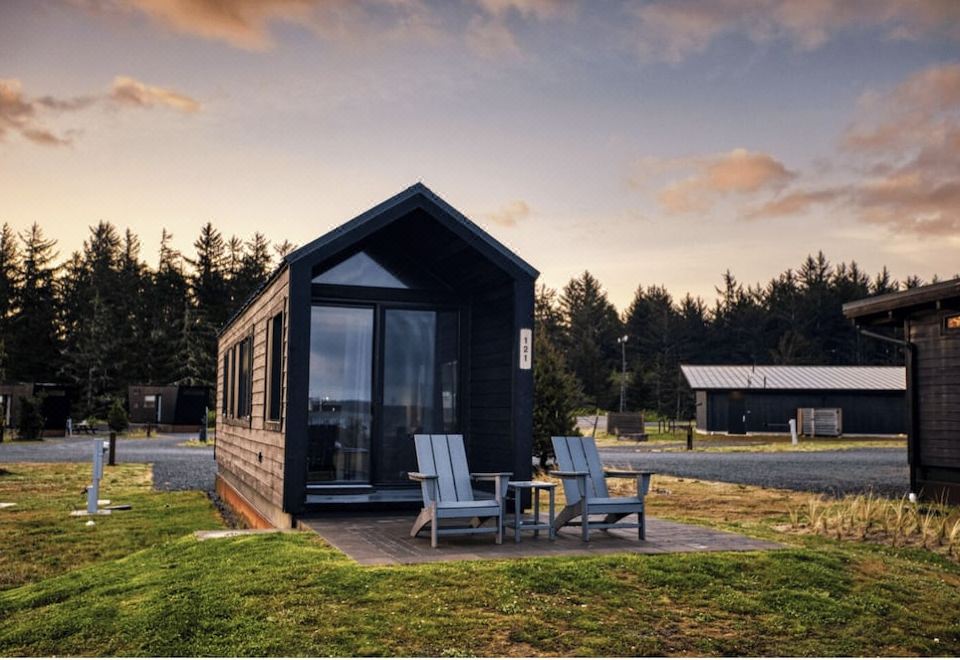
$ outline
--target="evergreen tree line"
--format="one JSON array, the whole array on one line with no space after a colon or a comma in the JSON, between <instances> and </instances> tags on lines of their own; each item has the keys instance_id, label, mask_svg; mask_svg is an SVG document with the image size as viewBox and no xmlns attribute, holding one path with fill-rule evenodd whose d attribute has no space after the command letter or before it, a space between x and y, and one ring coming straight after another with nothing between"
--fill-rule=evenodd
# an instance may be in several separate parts
<instances>
[{"instance_id":1,"label":"evergreen tree line","mask_svg":"<svg viewBox=\"0 0 960 660\"><path fill-rule=\"evenodd\" d=\"M267 277L276 257L282 257L294 247L286 242L273 246L258 232L246 242L234 236L227 239L210 223L205 224L193 245L195 254L187 257L171 247L172 235L163 229L157 268L149 268L142 257L140 239L129 229L122 233L108 221L93 226L81 249L60 262L55 240L47 238L38 223L18 235L5 223L0 231L0 382L60 382L76 386L75 414L104 416L114 399L126 397L127 385L139 383L213 385L216 377L216 332L229 316Z\"/></svg>"},{"instance_id":2,"label":"evergreen tree line","mask_svg":"<svg viewBox=\"0 0 960 660\"><path fill-rule=\"evenodd\" d=\"M571 399L577 408L618 410L622 374L622 348L617 339L626 336L626 410L645 410L650 417L685 419L694 414L694 399L681 374L680 364L873 365L903 365L902 351L889 344L863 338L842 314L843 303L924 284L917 276L898 283L885 268L872 278L855 263L831 265L822 252L808 258L795 270L790 268L764 284L745 286L729 271L723 274L713 306L688 294L677 302L663 286L639 286L629 307L619 314L594 276L587 272L571 280L560 292L539 286L536 300L537 356L551 362L542 381L551 387L537 385L537 396L544 400ZM570 373L566 380L557 377L558 367Z\"/></svg>"}]
</instances>

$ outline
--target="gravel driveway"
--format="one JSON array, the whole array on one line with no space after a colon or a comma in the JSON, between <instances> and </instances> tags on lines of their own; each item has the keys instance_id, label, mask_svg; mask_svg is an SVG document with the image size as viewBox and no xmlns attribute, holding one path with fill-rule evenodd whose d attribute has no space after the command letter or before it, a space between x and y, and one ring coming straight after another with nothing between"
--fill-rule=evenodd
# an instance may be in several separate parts
<instances>
[{"instance_id":1,"label":"gravel driveway","mask_svg":"<svg viewBox=\"0 0 960 660\"><path fill-rule=\"evenodd\" d=\"M789 452L761 453L755 452L720 453L706 452L678 453L656 453L651 451L615 448L600 448L602 459L606 465L626 466L681 477L826 493L836 495L871 491L898 498L910 490L906 449L870 448L833 451Z\"/></svg>"},{"instance_id":2,"label":"gravel driveway","mask_svg":"<svg viewBox=\"0 0 960 660\"><path fill-rule=\"evenodd\" d=\"M192 490L213 491L216 468L212 448L193 448L177 446L197 434L165 434L154 438L129 440L121 439L117 441L116 458L118 463L152 463L154 487L159 490ZM41 442L7 443L0 444L0 464L22 462L92 462L92 443L95 438L86 436L67 439L48 439Z\"/></svg>"}]
</instances>

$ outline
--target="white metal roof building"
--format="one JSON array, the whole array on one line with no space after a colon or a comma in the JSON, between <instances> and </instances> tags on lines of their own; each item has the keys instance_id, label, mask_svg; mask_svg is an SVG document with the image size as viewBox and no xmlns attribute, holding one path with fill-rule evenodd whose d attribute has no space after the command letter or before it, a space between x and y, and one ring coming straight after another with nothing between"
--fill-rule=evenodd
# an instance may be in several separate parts
<instances>
[{"instance_id":1,"label":"white metal roof building","mask_svg":"<svg viewBox=\"0 0 960 660\"><path fill-rule=\"evenodd\" d=\"M906 390L905 367L865 366L762 366L740 365L682 365L681 370L692 390L753 390L774 389L797 390Z\"/></svg>"},{"instance_id":2,"label":"white metal roof building","mask_svg":"<svg viewBox=\"0 0 960 660\"><path fill-rule=\"evenodd\" d=\"M787 431L789 419L796 417L798 408L838 408L842 410L843 429L846 434L871 435L902 434L906 429L906 376L904 367L842 366L681 365L681 370L696 398L697 427L700 432L741 434L746 433L781 433Z\"/></svg>"}]
</instances>

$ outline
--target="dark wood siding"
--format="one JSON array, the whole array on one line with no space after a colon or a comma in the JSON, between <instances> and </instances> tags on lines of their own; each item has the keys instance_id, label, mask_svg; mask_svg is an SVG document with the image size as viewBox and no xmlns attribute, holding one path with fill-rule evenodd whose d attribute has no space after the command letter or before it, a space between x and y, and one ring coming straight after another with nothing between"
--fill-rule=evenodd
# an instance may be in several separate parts
<instances>
[{"instance_id":1,"label":"dark wood siding","mask_svg":"<svg viewBox=\"0 0 960 660\"><path fill-rule=\"evenodd\" d=\"M748 391L745 395L746 431L752 433L783 433L788 431L788 420L796 417L797 408L817 407L842 409L844 434L901 434L907 432L906 399L905 392L871 391L837 391L829 392L785 391L766 392ZM729 428L729 391L710 391L706 397L705 430L715 432L727 432ZM701 413L698 407L698 427L702 428L699 421Z\"/></svg>"},{"instance_id":2,"label":"dark wood siding","mask_svg":"<svg viewBox=\"0 0 960 660\"><path fill-rule=\"evenodd\" d=\"M908 323L909 339L915 346L914 370L915 375L916 436L913 447L915 464L922 469L937 468L947 468L960 470L960 333L943 332L940 314L932 313L922 317L913 319ZM960 481L960 471L956 476Z\"/></svg>"},{"instance_id":3,"label":"dark wood siding","mask_svg":"<svg viewBox=\"0 0 960 660\"><path fill-rule=\"evenodd\" d=\"M513 286L503 286L473 300L470 315L470 335L467 426L465 436L471 470L478 472L511 470L512 466L511 420L512 416L513 318ZM509 457L506 465L503 457Z\"/></svg>"}]
</instances>

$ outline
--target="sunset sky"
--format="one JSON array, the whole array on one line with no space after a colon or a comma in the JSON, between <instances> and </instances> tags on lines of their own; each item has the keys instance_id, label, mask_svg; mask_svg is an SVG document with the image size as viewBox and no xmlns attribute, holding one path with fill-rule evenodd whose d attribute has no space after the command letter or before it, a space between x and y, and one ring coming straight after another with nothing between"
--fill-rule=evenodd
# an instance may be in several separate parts
<instances>
[{"instance_id":1,"label":"sunset sky","mask_svg":"<svg viewBox=\"0 0 960 660\"><path fill-rule=\"evenodd\" d=\"M587 268L601 280L617 307L626 306L638 284L664 284L678 297L689 291L712 302L721 273L729 267L742 282L764 281L822 248L833 262L855 260L871 273L888 264L896 278L960 272L960 2L953 0L701 0L554 2L547 0L380 1L310 0L80 0L65 2L3 0L0 4L0 220L20 231L38 220L64 256L79 248L91 225L102 219L140 234L146 260L154 264L162 226L174 233L176 246L188 253L202 223L210 220L225 234L248 238L254 231L302 244L419 180L542 270L542 281L556 288Z\"/></svg>"}]
</instances>

